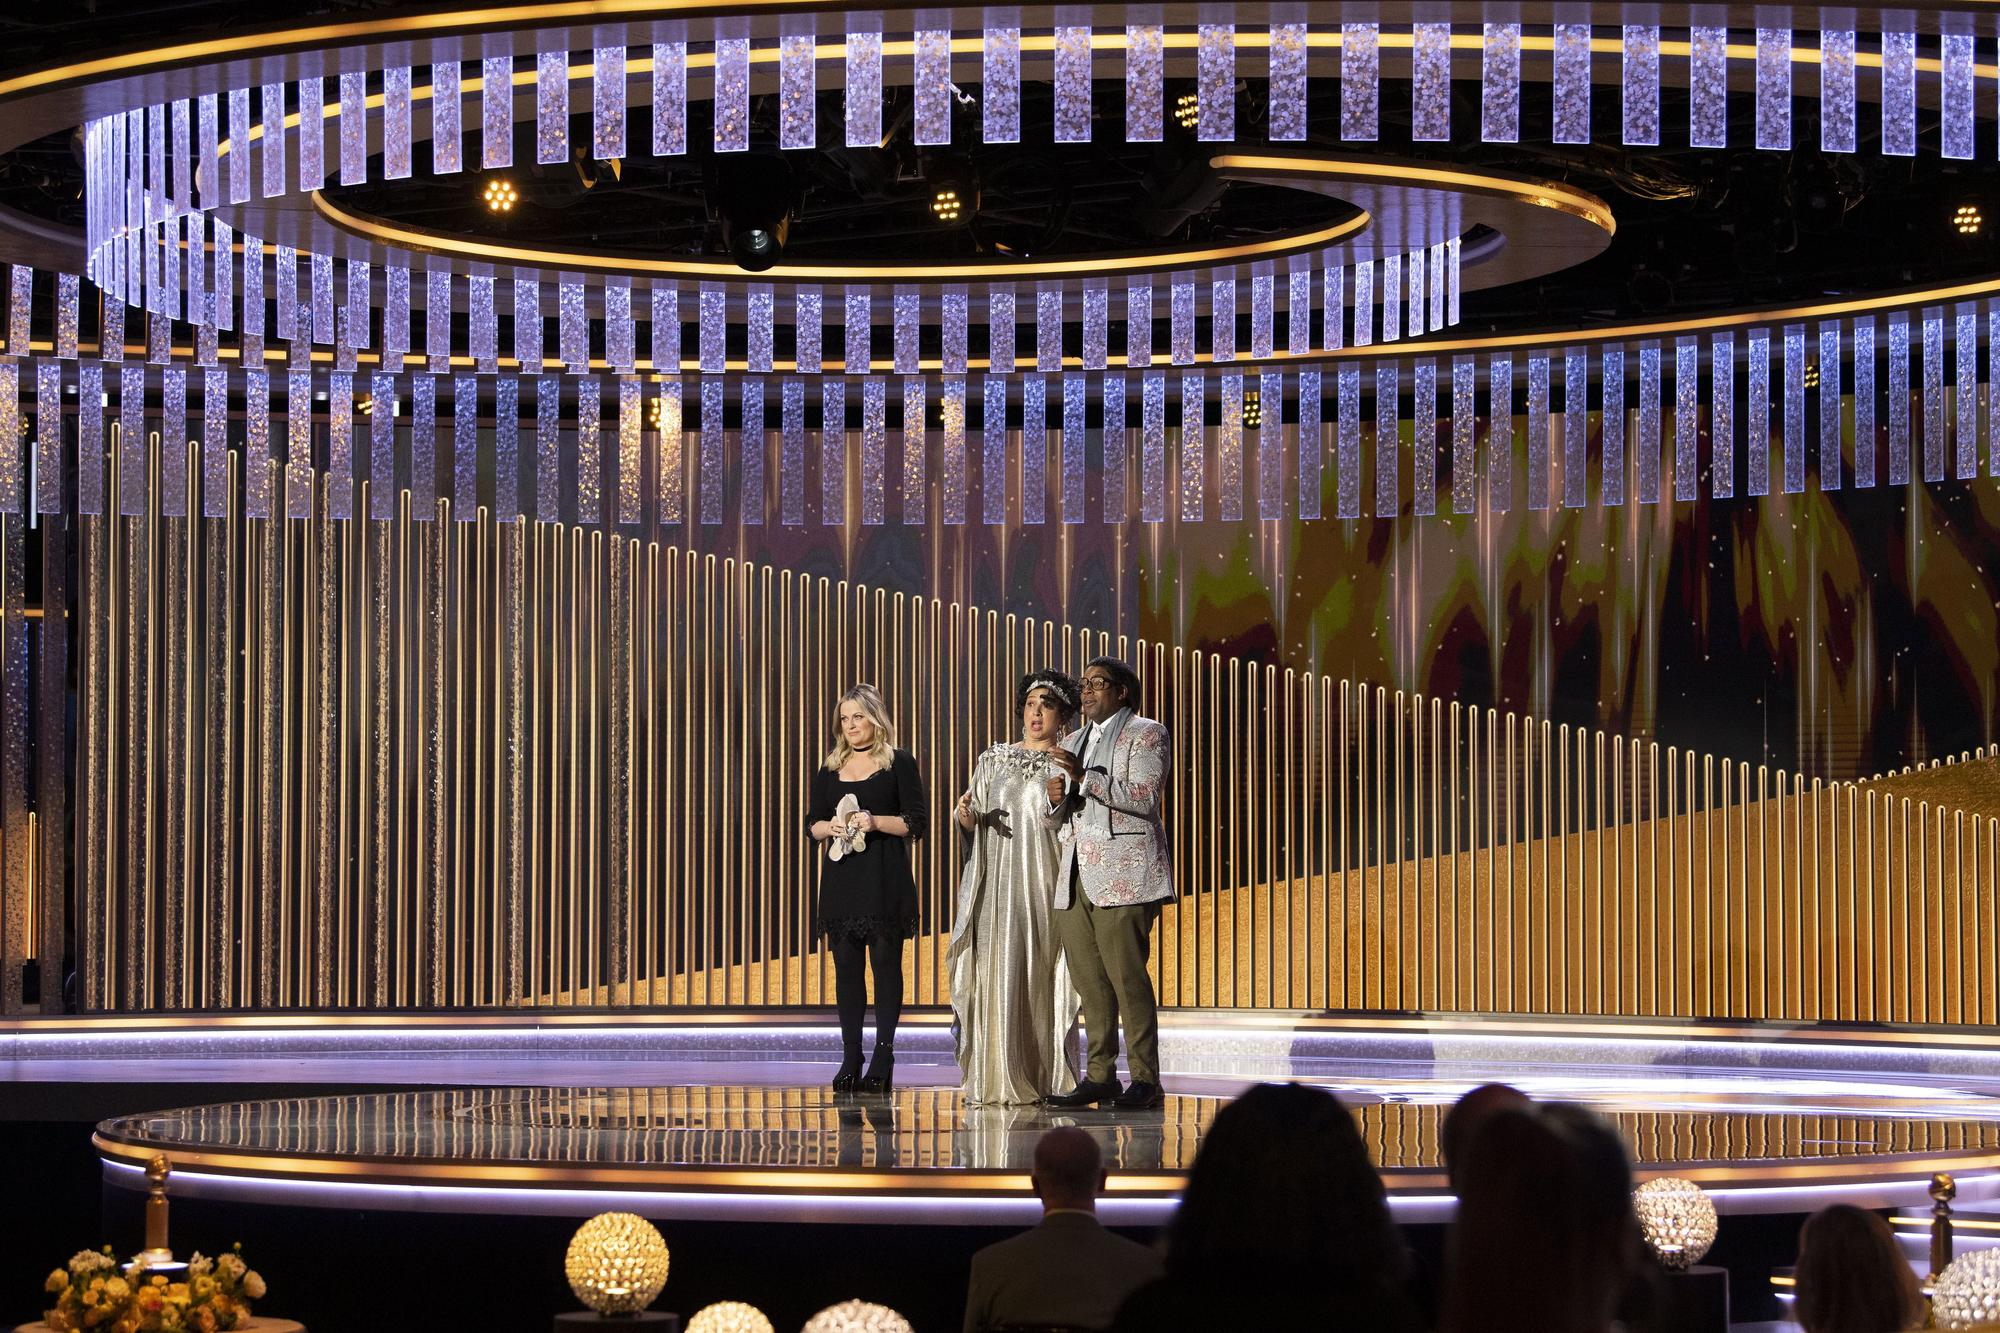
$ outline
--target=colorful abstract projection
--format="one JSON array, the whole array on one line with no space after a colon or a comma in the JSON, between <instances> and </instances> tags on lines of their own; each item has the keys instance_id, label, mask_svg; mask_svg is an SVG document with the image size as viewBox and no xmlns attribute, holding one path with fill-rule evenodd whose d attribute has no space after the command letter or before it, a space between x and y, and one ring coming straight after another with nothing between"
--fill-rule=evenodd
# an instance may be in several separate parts
<instances>
[{"instance_id":1,"label":"colorful abstract projection","mask_svg":"<svg viewBox=\"0 0 2000 1333\"><path fill-rule=\"evenodd\" d=\"M1860 34L1834 10L1818 30L1577 22L1271 23L1164 25L1115 4L1062 11L1074 23L1026 29L947 9L912 31L782 5L745 15L563 27L561 6L354 22L160 49L0 80L1 119L22 136L59 128L83 89L87 216L79 274L13 270L0 389L0 511L103 512L107 460L141 508L146 435L203 442L203 512L225 512L226 452L240 453L245 515L300 511L275 499L324 480L332 517L354 517L362 479L378 521L407 489L422 515L442 493L460 515L604 523L807 522L810 478L821 524L1232 521L1608 505L1969 478L2000 472L2000 375L1992 374L2000 279L1777 311L1722 311L1663 324L1454 337L1462 290L1518 279L1469 239L1468 218L1496 199L1609 236L1616 223L1603 203L1562 186L1377 158L1384 96L1408 96L1413 141L1729 147L1731 98L1754 97L1752 149L1793 150L1796 102L1814 98L1822 150L1973 157L1989 17L1936 12ZM1395 209L1239 245L1046 261L925 263L888 255L745 275L721 259L636 259L427 232L357 213L322 188L414 178L423 142L432 176L512 165L516 122L532 124L535 161L688 153L692 105L718 152L815 149L822 93L840 89L839 143L867 149L905 132L919 145L1088 141L1122 119L1127 141L1163 138L1170 81L1194 84L1190 130L1219 149L1209 169L1354 199L1394 196ZM183 451L169 448L160 506L186 504ZM1478 84L1478 125L1452 118L1454 81ZM1523 79L1549 79L1549 117L1523 116ZM1592 122L1597 83L1618 85L1616 125ZM1685 130L1664 124L1662 88L1687 89ZM573 99L588 98L588 141L571 142ZM1337 97L1339 115L1314 122L1312 98ZM32 383L33 445L16 415ZM262 56L295 50L275 83ZM1254 84L1259 114L1236 114Z\"/></svg>"}]
</instances>

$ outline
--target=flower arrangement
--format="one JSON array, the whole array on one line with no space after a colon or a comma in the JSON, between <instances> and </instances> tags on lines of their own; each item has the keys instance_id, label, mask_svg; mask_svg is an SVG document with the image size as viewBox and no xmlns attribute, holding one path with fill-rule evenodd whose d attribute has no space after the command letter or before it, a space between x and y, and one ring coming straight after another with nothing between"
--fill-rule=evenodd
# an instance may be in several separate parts
<instances>
[{"instance_id":1,"label":"flower arrangement","mask_svg":"<svg viewBox=\"0 0 2000 1333\"><path fill-rule=\"evenodd\" d=\"M121 1268L108 1245L101 1251L81 1251L49 1274L44 1287L55 1303L44 1314L44 1322L57 1333L222 1333L243 1327L251 1315L250 1302L266 1295L265 1281L241 1258L241 1244L213 1260L197 1253L189 1260L183 1280L175 1281L168 1274L147 1273L137 1263Z\"/></svg>"}]
</instances>

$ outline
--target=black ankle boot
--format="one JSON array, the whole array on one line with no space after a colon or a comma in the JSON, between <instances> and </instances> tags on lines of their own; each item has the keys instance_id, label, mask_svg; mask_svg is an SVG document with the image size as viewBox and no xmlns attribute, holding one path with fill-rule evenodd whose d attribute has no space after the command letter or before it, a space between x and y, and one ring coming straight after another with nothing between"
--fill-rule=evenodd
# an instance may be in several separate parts
<instances>
[{"instance_id":1,"label":"black ankle boot","mask_svg":"<svg viewBox=\"0 0 2000 1333\"><path fill-rule=\"evenodd\" d=\"M861 1058L858 1049L846 1054L840 1067L831 1082L831 1089L835 1094L851 1093L856 1090L861 1068Z\"/></svg>"},{"instance_id":2,"label":"black ankle boot","mask_svg":"<svg viewBox=\"0 0 2000 1333\"><path fill-rule=\"evenodd\" d=\"M871 1057L866 1076L859 1082L859 1091L873 1095L885 1095L893 1090L894 1051L892 1042L878 1041Z\"/></svg>"}]
</instances>

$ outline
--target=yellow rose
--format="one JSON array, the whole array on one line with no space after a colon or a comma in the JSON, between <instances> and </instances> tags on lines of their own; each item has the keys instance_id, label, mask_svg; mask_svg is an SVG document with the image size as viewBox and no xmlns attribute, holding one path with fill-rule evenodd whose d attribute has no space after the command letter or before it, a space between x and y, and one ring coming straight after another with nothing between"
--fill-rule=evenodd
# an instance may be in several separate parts
<instances>
[{"instance_id":1,"label":"yellow rose","mask_svg":"<svg viewBox=\"0 0 2000 1333\"><path fill-rule=\"evenodd\" d=\"M194 1277L189 1285L192 1298L197 1301L205 1300L214 1295L217 1289L217 1284L212 1277L203 1275Z\"/></svg>"},{"instance_id":2,"label":"yellow rose","mask_svg":"<svg viewBox=\"0 0 2000 1333\"><path fill-rule=\"evenodd\" d=\"M82 1328L87 1329L93 1328L107 1317L107 1312L98 1308L85 1309L82 1320Z\"/></svg>"},{"instance_id":3,"label":"yellow rose","mask_svg":"<svg viewBox=\"0 0 2000 1333\"><path fill-rule=\"evenodd\" d=\"M185 1283L176 1283L168 1285L167 1298L171 1301L185 1305L189 1298L189 1286Z\"/></svg>"},{"instance_id":4,"label":"yellow rose","mask_svg":"<svg viewBox=\"0 0 2000 1333\"><path fill-rule=\"evenodd\" d=\"M264 1280L258 1272L252 1270L245 1275L242 1285L242 1291L249 1298L253 1300L260 1299L265 1296L267 1288Z\"/></svg>"},{"instance_id":5,"label":"yellow rose","mask_svg":"<svg viewBox=\"0 0 2000 1333\"><path fill-rule=\"evenodd\" d=\"M64 1290L69 1284L69 1278L67 1273L62 1267L53 1270L45 1281L45 1291L49 1293L58 1293Z\"/></svg>"},{"instance_id":6,"label":"yellow rose","mask_svg":"<svg viewBox=\"0 0 2000 1333\"><path fill-rule=\"evenodd\" d=\"M104 1281L104 1292L109 1299L123 1301L130 1293L130 1286L123 1277L114 1276Z\"/></svg>"}]
</instances>

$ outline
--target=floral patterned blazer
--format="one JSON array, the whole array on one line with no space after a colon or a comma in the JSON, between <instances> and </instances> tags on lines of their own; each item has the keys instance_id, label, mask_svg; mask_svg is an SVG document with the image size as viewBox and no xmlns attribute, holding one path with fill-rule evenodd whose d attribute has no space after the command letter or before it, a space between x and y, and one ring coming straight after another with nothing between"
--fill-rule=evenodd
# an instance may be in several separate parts
<instances>
[{"instance_id":1,"label":"floral patterned blazer","mask_svg":"<svg viewBox=\"0 0 2000 1333\"><path fill-rule=\"evenodd\" d=\"M1090 904L1103 908L1161 901L1174 896L1170 849L1160 809L1168 772L1169 736L1164 724L1126 711L1103 724L1109 733L1099 740L1091 764L1062 803L1052 806L1045 818L1056 827L1061 851L1055 906L1069 907L1073 864ZM1065 747L1082 759L1087 730L1080 730L1063 741Z\"/></svg>"}]
</instances>

